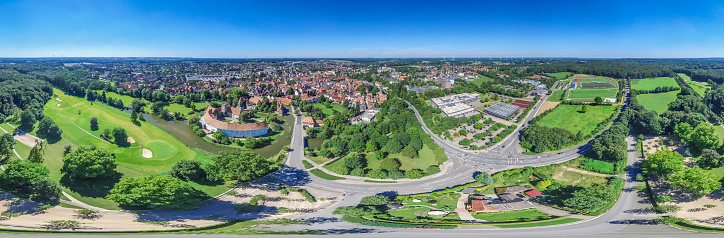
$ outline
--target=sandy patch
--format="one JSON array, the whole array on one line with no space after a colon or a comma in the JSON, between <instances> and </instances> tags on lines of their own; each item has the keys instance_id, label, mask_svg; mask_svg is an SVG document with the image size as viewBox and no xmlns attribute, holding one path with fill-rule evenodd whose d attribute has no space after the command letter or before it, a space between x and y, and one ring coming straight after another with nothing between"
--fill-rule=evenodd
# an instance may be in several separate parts
<instances>
[{"instance_id":1,"label":"sandy patch","mask_svg":"<svg viewBox=\"0 0 724 238\"><path fill-rule=\"evenodd\" d=\"M145 149L145 148L141 151L143 151L142 156L145 158L150 158L152 157L152 153L149 149Z\"/></svg>"},{"instance_id":2,"label":"sandy patch","mask_svg":"<svg viewBox=\"0 0 724 238\"><path fill-rule=\"evenodd\" d=\"M58 98L56 98L57 101L62 102L62 100Z\"/></svg>"},{"instance_id":3,"label":"sandy patch","mask_svg":"<svg viewBox=\"0 0 724 238\"><path fill-rule=\"evenodd\" d=\"M545 101L538 112L537 112L536 116L537 116L550 109L552 109L556 107L561 102L557 102Z\"/></svg>"},{"instance_id":4,"label":"sandy patch","mask_svg":"<svg viewBox=\"0 0 724 238\"><path fill-rule=\"evenodd\" d=\"M264 195L268 199L265 201L261 201L260 205L271 207L292 209L298 211L291 213L282 213L270 214L263 219L272 219L286 217L292 217L305 214L310 214L328 207L339 201L342 192L327 191L305 186L300 187L306 190L318 200L313 203L308 201L298 192L290 192L286 195L282 195L279 190L273 189L265 190L261 189L264 185L255 185L249 187L237 188L233 190L237 192L237 195L223 195L217 199L234 203L248 203L254 195Z\"/></svg>"},{"instance_id":5,"label":"sandy patch","mask_svg":"<svg viewBox=\"0 0 724 238\"><path fill-rule=\"evenodd\" d=\"M127 140L128 143L135 143L135 141L132 137L128 137Z\"/></svg>"},{"instance_id":6,"label":"sandy patch","mask_svg":"<svg viewBox=\"0 0 724 238\"><path fill-rule=\"evenodd\" d=\"M62 106L60 105L62 104L57 104L58 107Z\"/></svg>"}]
</instances>

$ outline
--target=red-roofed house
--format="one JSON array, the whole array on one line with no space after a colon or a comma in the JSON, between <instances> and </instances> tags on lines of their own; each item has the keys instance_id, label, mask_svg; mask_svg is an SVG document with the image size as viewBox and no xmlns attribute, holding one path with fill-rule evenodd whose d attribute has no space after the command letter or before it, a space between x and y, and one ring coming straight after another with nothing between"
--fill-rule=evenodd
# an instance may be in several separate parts
<instances>
[{"instance_id":1,"label":"red-roofed house","mask_svg":"<svg viewBox=\"0 0 724 238\"><path fill-rule=\"evenodd\" d=\"M536 197L544 195L539 191L535 189L532 189L530 190L525 191L525 195L526 194L531 197Z\"/></svg>"}]
</instances>

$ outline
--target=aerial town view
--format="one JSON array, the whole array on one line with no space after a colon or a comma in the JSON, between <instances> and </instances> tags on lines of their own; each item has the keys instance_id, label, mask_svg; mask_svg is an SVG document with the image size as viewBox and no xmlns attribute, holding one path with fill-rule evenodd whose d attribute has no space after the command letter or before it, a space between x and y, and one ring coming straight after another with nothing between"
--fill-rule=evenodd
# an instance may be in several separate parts
<instances>
[{"instance_id":1,"label":"aerial town view","mask_svg":"<svg viewBox=\"0 0 724 238\"><path fill-rule=\"evenodd\" d=\"M353 237L722 237L724 230L724 60L724 27L724 1L673 2L665 1L543 2L268 1L0 1L0 52L0 237L234 237L238 236Z\"/></svg>"}]
</instances>

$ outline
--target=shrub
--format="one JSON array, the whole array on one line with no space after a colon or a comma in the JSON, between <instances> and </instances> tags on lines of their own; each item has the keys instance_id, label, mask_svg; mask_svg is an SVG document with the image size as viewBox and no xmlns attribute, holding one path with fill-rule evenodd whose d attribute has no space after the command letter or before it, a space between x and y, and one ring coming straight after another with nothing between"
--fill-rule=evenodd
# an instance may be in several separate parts
<instances>
[{"instance_id":1,"label":"shrub","mask_svg":"<svg viewBox=\"0 0 724 238\"><path fill-rule=\"evenodd\" d=\"M316 202L316 200L314 196L313 196L307 191L303 189L302 189L297 190L305 197L305 199L309 201L310 202Z\"/></svg>"},{"instance_id":2,"label":"shrub","mask_svg":"<svg viewBox=\"0 0 724 238\"><path fill-rule=\"evenodd\" d=\"M717 205L711 204L707 204L703 206L706 208L713 208L717 207Z\"/></svg>"},{"instance_id":3,"label":"shrub","mask_svg":"<svg viewBox=\"0 0 724 238\"><path fill-rule=\"evenodd\" d=\"M184 180L194 180L205 176L204 170L203 170L198 162L190 160L181 160L176 162L174 166L171 168L170 175L177 178Z\"/></svg>"},{"instance_id":4,"label":"shrub","mask_svg":"<svg viewBox=\"0 0 724 238\"><path fill-rule=\"evenodd\" d=\"M391 202L392 199L390 197L382 195L373 195L371 196L367 196L361 199L360 203L358 204L363 205L385 205Z\"/></svg>"},{"instance_id":5,"label":"shrub","mask_svg":"<svg viewBox=\"0 0 724 238\"><path fill-rule=\"evenodd\" d=\"M681 207L676 205L660 205L656 207L654 207L654 209L657 213L661 213L676 212L681 210Z\"/></svg>"},{"instance_id":6,"label":"shrub","mask_svg":"<svg viewBox=\"0 0 724 238\"><path fill-rule=\"evenodd\" d=\"M674 198L672 196L668 195L659 195L661 196L657 196L657 201L660 202L668 202L673 200Z\"/></svg>"},{"instance_id":7,"label":"shrub","mask_svg":"<svg viewBox=\"0 0 724 238\"><path fill-rule=\"evenodd\" d=\"M580 165L581 169L582 169L595 172L607 174L613 174L614 172L614 165L610 163L604 161L598 160L589 159L585 159L584 161L585 162Z\"/></svg>"},{"instance_id":8,"label":"shrub","mask_svg":"<svg viewBox=\"0 0 724 238\"><path fill-rule=\"evenodd\" d=\"M258 205L258 202L261 201L266 201L267 199L267 197L263 195L258 194L258 195L253 196L249 203L251 205Z\"/></svg>"}]
</instances>

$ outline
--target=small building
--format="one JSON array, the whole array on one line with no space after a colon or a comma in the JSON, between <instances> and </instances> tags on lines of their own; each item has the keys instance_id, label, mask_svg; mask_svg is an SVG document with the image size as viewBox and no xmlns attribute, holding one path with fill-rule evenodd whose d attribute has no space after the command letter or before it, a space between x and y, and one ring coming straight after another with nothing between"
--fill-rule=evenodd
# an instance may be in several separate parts
<instances>
[{"instance_id":1,"label":"small building","mask_svg":"<svg viewBox=\"0 0 724 238\"><path fill-rule=\"evenodd\" d=\"M508 193L507 193L503 194L500 194L499 197L503 202L518 202L523 200L519 198L514 194Z\"/></svg>"},{"instance_id":2,"label":"small building","mask_svg":"<svg viewBox=\"0 0 724 238\"><path fill-rule=\"evenodd\" d=\"M524 192L527 188L525 186L521 185L515 185L517 186L513 186L507 187L506 192L509 193L519 193Z\"/></svg>"},{"instance_id":3,"label":"small building","mask_svg":"<svg viewBox=\"0 0 724 238\"><path fill-rule=\"evenodd\" d=\"M485 197L480 196L476 196L468 200L469 204L469 211L474 212L490 212L499 211L499 209L489 206L485 205L485 202L489 202L490 201L483 198Z\"/></svg>"},{"instance_id":4,"label":"small building","mask_svg":"<svg viewBox=\"0 0 724 238\"><path fill-rule=\"evenodd\" d=\"M304 117L302 120L302 124L306 126L316 127L317 126L322 126L324 125L323 120L317 120L311 117Z\"/></svg>"},{"instance_id":5,"label":"small building","mask_svg":"<svg viewBox=\"0 0 724 238\"><path fill-rule=\"evenodd\" d=\"M532 189L525 191L525 194L531 197L532 198L540 196L543 196L543 194L539 191L535 189Z\"/></svg>"}]
</instances>

